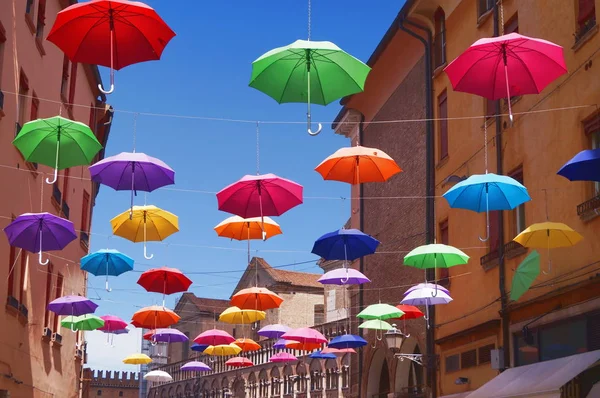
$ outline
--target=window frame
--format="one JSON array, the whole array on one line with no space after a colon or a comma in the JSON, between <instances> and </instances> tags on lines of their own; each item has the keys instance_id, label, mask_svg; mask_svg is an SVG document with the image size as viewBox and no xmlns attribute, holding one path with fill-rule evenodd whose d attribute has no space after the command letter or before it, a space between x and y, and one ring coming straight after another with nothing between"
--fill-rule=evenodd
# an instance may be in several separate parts
<instances>
[{"instance_id":1,"label":"window frame","mask_svg":"<svg viewBox=\"0 0 600 398\"><path fill-rule=\"evenodd\" d=\"M38 7L38 11L36 21L36 33L35 31L36 39L41 42L43 39L46 18L45 14L46 10L46 0L39 0Z\"/></svg>"},{"instance_id":2,"label":"window frame","mask_svg":"<svg viewBox=\"0 0 600 398\"><path fill-rule=\"evenodd\" d=\"M449 245L449 222L448 217L439 223L439 243ZM437 283L447 288L450 286L450 272L449 268L438 268L438 281Z\"/></svg>"},{"instance_id":3,"label":"window frame","mask_svg":"<svg viewBox=\"0 0 600 398\"><path fill-rule=\"evenodd\" d=\"M46 283L46 303L50 303L52 301L53 275L53 263L49 262L47 266ZM46 305L44 317L44 327L50 327L50 319L52 314L50 310L48 310ZM52 330L55 332L57 330Z\"/></svg>"},{"instance_id":4,"label":"window frame","mask_svg":"<svg viewBox=\"0 0 600 398\"><path fill-rule=\"evenodd\" d=\"M504 34L517 33L518 35L519 31L519 28L518 11L517 11L510 17L504 25Z\"/></svg>"},{"instance_id":5,"label":"window frame","mask_svg":"<svg viewBox=\"0 0 600 398\"><path fill-rule=\"evenodd\" d=\"M68 104L68 92L69 84L70 62L68 56L64 53L63 59L63 63L61 77L60 93L61 99L64 104Z\"/></svg>"},{"instance_id":6,"label":"window frame","mask_svg":"<svg viewBox=\"0 0 600 398\"><path fill-rule=\"evenodd\" d=\"M56 284L54 287L55 292L54 299L58 299L58 298L62 297L64 288L64 277L59 271L57 274L56 280ZM59 322L60 318L58 314L55 314L53 320L53 331L56 332L59 330Z\"/></svg>"},{"instance_id":7,"label":"window frame","mask_svg":"<svg viewBox=\"0 0 600 398\"><path fill-rule=\"evenodd\" d=\"M525 203L523 203L511 211L510 231L513 237L517 235L527 228L526 219L525 207ZM508 176L514 179L524 185L524 174L523 165L521 165L509 172Z\"/></svg>"},{"instance_id":8,"label":"window frame","mask_svg":"<svg viewBox=\"0 0 600 398\"><path fill-rule=\"evenodd\" d=\"M445 18L445 14L444 10L439 6L434 15L434 70L441 67L446 64L446 39Z\"/></svg>"},{"instance_id":9,"label":"window frame","mask_svg":"<svg viewBox=\"0 0 600 398\"><path fill-rule=\"evenodd\" d=\"M26 118L28 107L28 101L30 88L29 83L27 76L21 67L19 74L18 100L18 116L17 123L21 129L26 122ZM15 129L15 138L18 133L20 129Z\"/></svg>"},{"instance_id":10,"label":"window frame","mask_svg":"<svg viewBox=\"0 0 600 398\"><path fill-rule=\"evenodd\" d=\"M477 3L478 11L477 9L478 14L478 18L480 18L493 9L495 2L494 0L478 0Z\"/></svg>"},{"instance_id":11,"label":"window frame","mask_svg":"<svg viewBox=\"0 0 600 398\"><path fill-rule=\"evenodd\" d=\"M444 89L437 98L438 118L438 143L439 141L438 150L438 160L442 161L449 157L449 127L447 117L448 119L448 98L447 91L448 90Z\"/></svg>"},{"instance_id":12,"label":"window frame","mask_svg":"<svg viewBox=\"0 0 600 398\"><path fill-rule=\"evenodd\" d=\"M587 120L583 122L583 126L584 134L588 137L590 144L590 149L600 149L600 111ZM592 182L593 190L593 197L600 195L600 182Z\"/></svg>"}]
</instances>

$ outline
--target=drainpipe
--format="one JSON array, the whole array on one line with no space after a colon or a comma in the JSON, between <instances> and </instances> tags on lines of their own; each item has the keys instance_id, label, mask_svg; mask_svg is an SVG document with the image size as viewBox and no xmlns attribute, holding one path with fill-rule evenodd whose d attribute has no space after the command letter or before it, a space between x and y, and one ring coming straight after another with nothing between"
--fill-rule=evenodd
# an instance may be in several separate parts
<instances>
[{"instance_id":1,"label":"drainpipe","mask_svg":"<svg viewBox=\"0 0 600 398\"><path fill-rule=\"evenodd\" d=\"M359 230L364 231L364 207L363 192L364 194L363 184L359 184ZM364 351L361 347L358 365L358 370L359 378L358 387L359 397L362 393L362 377L363 371ZM360 112L360 121L358 127L358 140L360 145L363 145L364 122L365 118L364 113ZM364 302L364 296L363 285L359 284L359 308L363 308ZM359 271L364 274L364 257L361 257L359 261ZM359 336L363 338L363 329L359 327Z\"/></svg>"},{"instance_id":2,"label":"drainpipe","mask_svg":"<svg viewBox=\"0 0 600 398\"><path fill-rule=\"evenodd\" d=\"M417 39L424 45L425 55L425 84L426 90L425 94L426 104L426 195L426 218L425 222L426 236L426 243L430 244L434 242L436 221L434 217L435 213L434 208L435 204L434 200L435 192L435 164L433 120L433 100L432 77L433 75L431 54L432 34L429 28L414 22L407 20L404 16L399 19L398 28ZM429 313L429 323L430 327L426 330L426 349L430 359L426 361L427 381L427 385L431 388L431 397L437 397L437 362L435 355L435 306L430 306ZM418 29L424 32L427 38L425 38L404 26L406 24ZM435 269L427 269L426 274L428 280L435 280Z\"/></svg>"},{"instance_id":3,"label":"drainpipe","mask_svg":"<svg viewBox=\"0 0 600 398\"><path fill-rule=\"evenodd\" d=\"M504 253L504 236L503 211L498 211L498 235L499 281L499 288L501 299L501 311L500 311L502 327L503 352L504 362L504 367L500 370L501 372L508 368L510 363L510 337L509 324L508 301L505 282L506 278L505 260ZM497 116L495 117L496 131L495 139L497 163L497 174L502 176L503 172L502 133L502 123L501 116L500 101L498 100L495 105L495 112ZM494 37L499 36L499 11L498 4L496 1L493 11L494 18L493 31Z\"/></svg>"}]
</instances>

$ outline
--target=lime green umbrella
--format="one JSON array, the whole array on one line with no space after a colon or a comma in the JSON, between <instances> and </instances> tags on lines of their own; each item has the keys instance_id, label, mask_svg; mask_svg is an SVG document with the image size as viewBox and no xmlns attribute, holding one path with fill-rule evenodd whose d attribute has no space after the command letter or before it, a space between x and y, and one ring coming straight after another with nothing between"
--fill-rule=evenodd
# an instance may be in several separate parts
<instances>
[{"instance_id":1,"label":"lime green umbrella","mask_svg":"<svg viewBox=\"0 0 600 398\"><path fill-rule=\"evenodd\" d=\"M538 252L534 250L527 256L517 268L514 274L510 294L510 299L513 301L517 301L530 287L540 273L540 256Z\"/></svg>"},{"instance_id":2,"label":"lime green umbrella","mask_svg":"<svg viewBox=\"0 0 600 398\"><path fill-rule=\"evenodd\" d=\"M61 322L61 326L67 328L71 328L72 331L79 330L89 330L87 331L95 330L103 326L104 326L104 320L99 317L95 315L89 314L79 316L68 316L64 318Z\"/></svg>"},{"instance_id":3,"label":"lime green umbrella","mask_svg":"<svg viewBox=\"0 0 600 398\"><path fill-rule=\"evenodd\" d=\"M55 169L53 182L46 179L47 184L53 184L57 179L58 170L76 166L90 164L97 153L103 148L89 127L82 123L64 118L59 116L46 119L39 119L26 123L22 128L13 143L28 162L40 163Z\"/></svg>"},{"instance_id":4,"label":"lime green umbrella","mask_svg":"<svg viewBox=\"0 0 600 398\"><path fill-rule=\"evenodd\" d=\"M456 265L467 264L470 257L460 250L452 246L441 244L429 244L415 248L404 257L404 264L421 269L432 268L448 268Z\"/></svg>"},{"instance_id":5,"label":"lime green umbrella","mask_svg":"<svg viewBox=\"0 0 600 398\"><path fill-rule=\"evenodd\" d=\"M370 305L361 311L356 317L367 320L383 320L402 317L404 314L404 312L394 306L387 304L383 303L379 303Z\"/></svg>"},{"instance_id":6,"label":"lime green umbrella","mask_svg":"<svg viewBox=\"0 0 600 398\"><path fill-rule=\"evenodd\" d=\"M363 91L366 78L371 68L359 60L348 54L331 42L325 41L313 41L297 40L292 44L274 49L264 54L253 62L250 86L263 92L273 98L279 103L307 103L308 109L307 113L308 131L310 135L317 135L321 130L321 124L316 132L311 131L311 119L310 104L326 105L342 97Z\"/></svg>"},{"instance_id":7,"label":"lime green umbrella","mask_svg":"<svg viewBox=\"0 0 600 398\"><path fill-rule=\"evenodd\" d=\"M386 331L392 329L392 325L386 321L378 320L372 319L374 320L368 320L360 324L358 327L363 329L380 330L384 330Z\"/></svg>"}]
</instances>

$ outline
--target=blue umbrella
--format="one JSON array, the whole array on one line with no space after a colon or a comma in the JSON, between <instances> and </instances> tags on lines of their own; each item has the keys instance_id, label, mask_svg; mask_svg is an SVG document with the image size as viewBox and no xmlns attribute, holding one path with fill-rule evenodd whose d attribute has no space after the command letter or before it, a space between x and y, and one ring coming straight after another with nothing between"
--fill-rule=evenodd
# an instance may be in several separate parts
<instances>
[{"instance_id":1,"label":"blue umbrella","mask_svg":"<svg viewBox=\"0 0 600 398\"><path fill-rule=\"evenodd\" d=\"M595 181L600 182L600 149L594 149L590 150L583 150L576 155L561 167L562 168L556 173L572 181Z\"/></svg>"},{"instance_id":2,"label":"blue umbrella","mask_svg":"<svg viewBox=\"0 0 600 398\"><path fill-rule=\"evenodd\" d=\"M337 358L335 354L331 353L323 353L320 351L315 351L309 355L310 358L317 359L335 359Z\"/></svg>"},{"instance_id":3,"label":"blue umbrella","mask_svg":"<svg viewBox=\"0 0 600 398\"><path fill-rule=\"evenodd\" d=\"M81 265L81 269L86 271L96 276L106 275L106 291L112 291L108 287L108 276L117 276L125 272L133 270L134 260L116 250L108 249L104 249L87 255L80 260Z\"/></svg>"},{"instance_id":4,"label":"blue umbrella","mask_svg":"<svg viewBox=\"0 0 600 398\"><path fill-rule=\"evenodd\" d=\"M209 345L203 344L194 343L190 348L193 351L199 352L203 352L208 346Z\"/></svg>"},{"instance_id":5,"label":"blue umbrella","mask_svg":"<svg viewBox=\"0 0 600 398\"><path fill-rule=\"evenodd\" d=\"M376 239L356 229L340 229L340 230L328 233L320 237L314 244L312 252L326 260L339 260L352 261L366 255L374 254L380 242Z\"/></svg>"},{"instance_id":6,"label":"blue umbrella","mask_svg":"<svg viewBox=\"0 0 600 398\"><path fill-rule=\"evenodd\" d=\"M489 211L506 210L511 210L532 199L527 192L527 188L511 177L489 173L481 175L473 175L448 190L443 196L452 208L459 208L479 212L486 212L487 234L486 238L479 238L483 243L489 239Z\"/></svg>"},{"instance_id":7,"label":"blue umbrella","mask_svg":"<svg viewBox=\"0 0 600 398\"><path fill-rule=\"evenodd\" d=\"M358 348L367 345L367 341L361 337L356 335L348 334L343 334L345 335L338 336L334 338L329 342L328 347L333 348L339 349L350 348Z\"/></svg>"}]
</instances>

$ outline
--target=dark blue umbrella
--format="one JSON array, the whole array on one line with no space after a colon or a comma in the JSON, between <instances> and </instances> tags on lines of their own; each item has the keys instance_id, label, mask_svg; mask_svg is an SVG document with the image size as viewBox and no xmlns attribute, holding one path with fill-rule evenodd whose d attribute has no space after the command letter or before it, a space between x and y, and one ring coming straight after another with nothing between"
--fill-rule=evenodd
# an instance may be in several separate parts
<instances>
[{"instance_id":1,"label":"dark blue umbrella","mask_svg":"<svg viewBox=\"0 0 600 398\"><path fill-rule=\"evenodd\" d=\"M81 269L86 271L96 276L106 275L106 290L111 291L108 287L108 276L117 276L125 272L133 270L134 260L119 251L110 249L104 249L87 255L80 260L81 265Z\"/></svg>"},{"instance_id":2,"label":"dark blue umbrella","mask_svg":"<svg viewBox=\"0 0 600 398\"><path fill-rule=\"evenodd\" d=\"M331 353L323 353L320 351L315 351L309 355L310 358L317 359L335 359L337 358L335 354Z\"/></svg>"},{"instance_id":3,"label":"dark blue umbrella","mask_svg":"<svg viewBox=\"0 0 600 398\"><path fill-rule=\"evenodd\" d=\"M202 344L195 343L189 348L193 351L200 352L202 352L210 345Z\"/></svg>"},{"instance_id":4,"label":"dark blue umbrella","mask_svg":"<svg viewBox=\"0 0 600 398\"><path fill-rule=\"evenodd\" d=\"M361 337L356 335L348 334L343 334L345 335L338 336L332 339L328 345L328 347L333 348L339 349L348 348L358 348L367 345L367 341Z\"/></svg>"},{"instance_id":5,"label":"dark blue umbrella","mask_svg":"<svg viewBox=\"0 0 600 398\"><path fill-rule=\"evenodd\" d=\"M599 149L583 150L576 155L561 167L562 168L556 173L572 181L595 181L600 182L600 147Z\"/></svg>"},{"instance_id":6,"label":"dark blue umbrella","mask_svg":"<svg viewBox=\"0 0 600 398\"><path fill-rule=\"evenodd\" d=\"M340 229L340 230L328 233L320 237L314 244L312 252L326 260L341 260L352 261L364 256L375 253L380 242L376 239L356 229Z\"/></svg>"}]
</instances>

